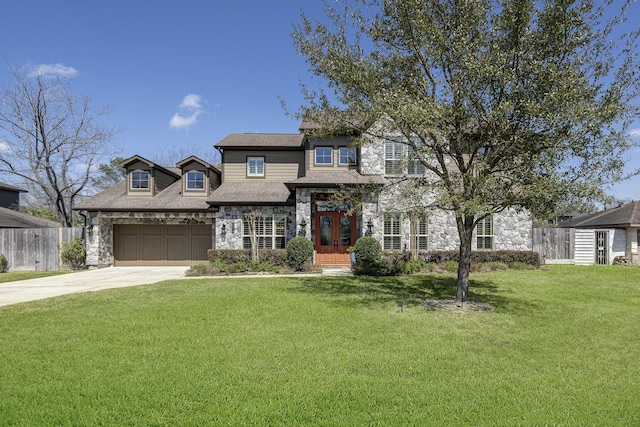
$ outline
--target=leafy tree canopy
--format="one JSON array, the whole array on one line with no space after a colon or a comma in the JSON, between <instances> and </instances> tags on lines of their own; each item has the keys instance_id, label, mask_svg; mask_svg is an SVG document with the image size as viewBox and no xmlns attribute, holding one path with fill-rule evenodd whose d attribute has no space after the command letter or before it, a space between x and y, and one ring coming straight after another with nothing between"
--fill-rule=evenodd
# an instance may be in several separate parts
<instances>
[{"instance_id":1,"label":"leafy tree canopy","mask_svg":"<svg viewBox=\"0 0 640 427\"><path fill-rule=\"evenodd\" d=\"M638 32L623 34L620 26L632 2L545 0L339 0L325 3L326 19L313 19L303 14L292 35L297 51L307 59L311 72L322 80L318 89L303 87L308 102L300 114L306 117L320 110L324 114L314 117L329 132L349 127L358 129L366 137L381 137L399 133L428 173L413 182L417 190L437 194L432 205L455 213L461 244L458 297L466 299L471 236L477 220L510 207L525 208L543 218L567 202L600 200L606 197L606 185L623 178L624 155L633 144L626 130L638 116ZM368 126L377 121L381 126Z\"/></svg>"}]
</instances>

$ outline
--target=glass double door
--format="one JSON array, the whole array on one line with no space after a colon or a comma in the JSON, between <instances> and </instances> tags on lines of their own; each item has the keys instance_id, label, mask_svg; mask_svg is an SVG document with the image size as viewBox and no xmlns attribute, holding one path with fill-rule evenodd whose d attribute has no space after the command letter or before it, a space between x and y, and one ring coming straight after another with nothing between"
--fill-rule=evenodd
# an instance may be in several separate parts
<instances>
[{"instance_id":1,"label":"glass double door","mask_svg":"<svg viewBox=\"0 0 640 427\"><path fill-rule=\"evenodd\" d=\"M355 217L346 215L342 212L316 212L316 234L315 238L316 244L316 263L323 265L350 265L350 255L347 249L354 244L356 231L355 222Z\"/></svg>"}]
</instances>

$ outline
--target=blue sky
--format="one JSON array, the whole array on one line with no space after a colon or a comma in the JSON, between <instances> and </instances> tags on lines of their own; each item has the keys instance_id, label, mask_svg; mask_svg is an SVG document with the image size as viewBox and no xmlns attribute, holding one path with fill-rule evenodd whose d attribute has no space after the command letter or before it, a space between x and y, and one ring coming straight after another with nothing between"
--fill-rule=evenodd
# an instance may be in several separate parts
<instances>
[{"instance_id":1,"label":"blue sky","mask_svg":"<svg viewBox=\"0 0 640 427\"><path fill-rule=\"evenodd\" d=\"M284 101L292 112L303 103L299 81L309 81L310 75L303 58L296 56L290 34L302 8L307 15L319 16L323 11L319 0L255 0L215 1L202 0L160 1L15 0L3 3L0 31L0 56L14 66L49 66L58 71L74 73L72 87L75 93L89 94L95 108L109 104L112 110L103 122L121 130L114 142L118 148L113 154L125 157L138 154L151 160L161 159L182 148L209 161L216 161L215 143L233 132L297 133L298 121L286 115L279 100ZM640 178L635 178L615 188L616 197L640 200ZM640 168L640 151L629 153L629 168ZM9 76L3 63L0 67L0 84L6 83ZM640 16L640 4L636 3L631 16ZM640 122L633 129L640 139Z\"/></svg>"}]
</instances>

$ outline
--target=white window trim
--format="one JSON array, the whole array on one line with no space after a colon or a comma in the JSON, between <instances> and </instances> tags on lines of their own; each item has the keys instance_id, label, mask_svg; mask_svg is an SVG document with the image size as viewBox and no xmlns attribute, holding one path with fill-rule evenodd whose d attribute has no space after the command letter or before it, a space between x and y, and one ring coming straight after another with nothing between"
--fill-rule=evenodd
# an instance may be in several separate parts
<instances>
[{"instance_id":1,"label":"white window trim","mask_svg":"<svg viewBox=\"0 0 640 427\"><path fill-rule=\"evenodd\" d=\"M265 157L263 156L254 156L250 157L247 157L247 176L250 177L264 177L265 175ZM258 173L258 169L256 166L256 172L252 173L251 170L252 169L251 164L252 161L260 161L262 164L262 171Z\"/></svg>"},{"instance_id":2,"label":"white window trim","mask_svg":"<svg viewBox=\"0 0 640 427\"><path fill-rule=\"evenodd\" d=\"M131 171L130 189L136 191L146 191L150 190L151 182L151 175L149 171L139 170ZM134 184L135 181L141 182L145 180L139 179L134 179L135 174L146 174L146 183L147 183L146 187L135 187Z\"/></svg>"},{"instance_id":3,"label":"white window trim","mask_svg":"<svg viewBox=\"0 0 640 427\"><path fill-rule=\"evenodd\" d=\"M357 152L356 148L352 147L339 147L338 154L339 165L344 166L358 165L357 164ZM353 153L353 161L351 162L342 162L342 155L341 151L344 150L349 150L350 153Z\"/></svg>"},{"instance_id":4,"label":"white window trim","mask_svg":"<svg viewBox=\"0 0 640 427\"><path fill-rule=\"evenodd\" d=\"M257 231L258 245L260 249L276 249L280 248L277 244L278 238L282 238L285 245L286 245L286 237L287 219L285 214L262 214L262 215L257 225ZM249 230L247 221L243 218L242 223L242 247L245 249L250 249L251 247ZM278 223L285 224L280 233L278 232L277 225ZM267 239L271 239L271 245L268 247L265 246ZM270 227L271 232L267 234L267 232ZM244 242L249 239L248 245Z\"/></svg>"},{"instance_id":5,"label":"white window trim","mask_svg":"<svg viewBox=\"0 0 640 427\"><path fill-rule=\"evenodd\" d=\"M493 250L495 244L494 237L495 239L494 228L494 220L492 215L489 215L477 223L476 228L476 250ZM489 239L490 244L489 248L485 247L485 244L479 245L478 244L482 239ZM485 230L488 226L489 230Z\"/></svg>"},{"instance_id":6,"label":"white window trim","mask_svg":"<svg viewBox=\"0 0 640 427\"><path fill-rule=\"evenodd\" d=\"M333 149L332 147L324 146L318 146L314 148L314 163L315 165L324 166L332 166L333 164ZM319 163L318 160L318 149L327 149L329 150L330 162L328 163Z\"/></svg>"},{"instance_id":7,"label":"white window trim","mask_svg":"<svg viewBox=\"0 0 640 427\"><path fill-rule=\"evenodd\" d=\"M385 175L390 176L397 176L402 175L403 165L402 166L404 144L399 137L388 137L385 141L384 160L385 158ZM393 148L392 152L389 152L387 148L390 142ZM387 167L387 162L391 162L395 166L391 168Z\"/></svg>"},{"instance_id":8,"label":"white window trim","mask_svg":"<svg viewBox=\"0 0 640 427\"><path fill-rule=\"evenodd\" d=\"M193 191L204 191L206 186L206 177L205 172L197 170L199 171L193 170L195 171L187 171L186 175L185 176L185 181L186 179L185 186L186 190ZM201 181L196 178L191 181L190 180L189 176L193 174L197 174L197 176L201 176L202 187L201 188L195 187L190 187L190 182L195 183Z\"/></svg>"},{"instance_id":9,"label":"white window trim","mask_svg":"<svg viewBox=\"0 0 640 427\"><path fill-rule=\"evenodd\" d=\"M398 213L389 213L384 215L383 224L383 249L388 250L402 250L402 215ZM397 226L397 233L395 229Z\"/></svg>"},{"instance_id":10,"label":"white window trim","mask_svg":"<svg viewBox=\"0 0 640 427\"><path fill-rule=\"evenodd\" d=\"M411 218L410 232L411 250L418 251L424 251L428 250L428 218L426 214L420 214ZM424 239L424 244L422 248L420 244L421 239Z\"/></svg>"}]
</instances>

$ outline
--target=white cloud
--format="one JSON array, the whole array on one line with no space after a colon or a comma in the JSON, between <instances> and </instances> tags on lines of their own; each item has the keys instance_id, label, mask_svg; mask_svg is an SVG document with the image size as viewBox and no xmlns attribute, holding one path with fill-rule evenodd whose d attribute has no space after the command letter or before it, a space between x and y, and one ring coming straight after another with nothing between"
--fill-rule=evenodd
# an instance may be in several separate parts
<instances>
[{"instance_id":1,"label":"white cloud","mask_svg":"<svg viewBox=\"0 0 640 427\"><path fill-rule=\"evenodd\" d=\"M48 77L56 76L65 77L73 77L79 74L77 70L59 63L54 64L42 64L38 65L31 71L30 76L35 77L35 76Z\"/></svg>"},{"instance_id":2,"label":"white cloud","mask_svg":"<svg viewBox=\"0 0 640 427\"><path fill-rule=\"evenodd\" d=\"M640 136L640 128L630 129L629 134L630 136L635 138Z\"/></svg>"},{"instance_id":3,"label":"white cloud","mask_svg":"<svg viewBox=\"0 0 640 427\"><path fill-rule=\"evenodd\" d=\"M201 112L202 111L197 111L188 116L183 116L178 113L174 114L170 121L170 127L176 129L180 129L185 128L197 123L197 119Z\"/></svg>"},{"instance_id":4,"label":"white cloud","mask_svg":"<svg viewBox=\"0 0 640 427\"><path fill-rule=\"evenodd\" d=\"M180 103L180 108L189 109L201 109L201 96L196 94L189 94L184 97L184 98L181 104Z\"/></svg>"},{"instance_id":5,"label":"white cloud","mask_svg":"<svg viewBox=\"0 0 640 427\"><path fill-rule=\"evenodd\" d=\"M12 152L12 149L10 145L5 141L1 139L0 140L0 153L8 153Z\"/></svg>"},{"instance_id":6,"label":"white cloud","mask_svg":"<svg viewBox=\"0 0 640 427\"><path fill-rule=\"evenodd\" d=\"M187 128L197 123L199 115L203 113L201 96L196 94L188 94L183 99L179 107L180 111L171 118L169 126L174 129L180 129Z\"/></svg>"}]
</instances>

